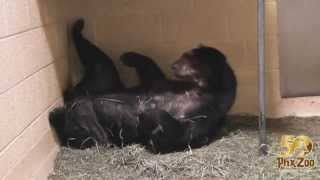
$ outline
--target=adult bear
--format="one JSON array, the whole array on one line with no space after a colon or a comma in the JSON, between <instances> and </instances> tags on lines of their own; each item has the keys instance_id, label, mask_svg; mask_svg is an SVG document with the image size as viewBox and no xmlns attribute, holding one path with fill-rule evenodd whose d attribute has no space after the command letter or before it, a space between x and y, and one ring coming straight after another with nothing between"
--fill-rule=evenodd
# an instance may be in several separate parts
<instances>
[{"instance_id":1,"label":"adult bear","mask_svg":"<svg viewBox=\"0 0 320 180\"><path fill-rule=\"evenodd\" d=\"M122 62L128 66L136 68L141 82L141 91L135 91L127 90L116 92L111 92L104 95L84 96L79 96L74 99L64 107L54 110L50 115L50 122L55 129L62 145L70 146L76 148L84 148L89 147L96 143L101 144L106 144L110 143L119 145L123 145L133 143L142 143L155 152L168 152L189 146L193 147L205 144L219 129L224 120L227 113L233 104L236 96L237 82L234 74L227 62L225 57L219 50L209 47L201 46L183 54L171 67L177 80L170 80L162 73L160 68L148 57L135 53L127 53L121 56Z\"/></svg>"}]
</instances>

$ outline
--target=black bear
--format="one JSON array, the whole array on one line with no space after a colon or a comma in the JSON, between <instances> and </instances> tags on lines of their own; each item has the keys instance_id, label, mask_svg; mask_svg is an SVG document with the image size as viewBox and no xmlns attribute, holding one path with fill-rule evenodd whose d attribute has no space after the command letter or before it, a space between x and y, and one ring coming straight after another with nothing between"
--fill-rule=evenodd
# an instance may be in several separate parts
<instances>
[{"instance_id":1,"label":"black bear","mask_svg":"<svg viewBox=\"0 0 320 180\"><path fill-rule=\"evenodd\" d=\"M62 108L58 108L50 113L50 122L56 131L61 144L75 148L85 148L96 144L115 144L120 146L133 143L141 143L154 152L169 152L190 146L195 147L208 143L209 139L214 136L224 122L227 113L233 105L236 96L237 82L233 71L228 64L224 55L216 49L209 47L201 46L183 54L172 66L176 80L169 80L151 58L132 52L123 54L120 58L125 65L135 68L140 80L140 86L132 89L124 89L119 80L115 81L106 78L106 88L100 93L93 93L89 96L81 95L76 96ZM81 59L90 60L90 57L96 57L96 51L100 52L97 47L93 47L91 43L86 40L81 40L82 48L77 48ZM101 78L102 83L105 74L96 73L94 78ZM95 84L86 84L89 90L92 85L95 89ZM118 72L112 71L113 76ZM75 41L77 47L79 42Z\"/></svg>"}]
</instances>

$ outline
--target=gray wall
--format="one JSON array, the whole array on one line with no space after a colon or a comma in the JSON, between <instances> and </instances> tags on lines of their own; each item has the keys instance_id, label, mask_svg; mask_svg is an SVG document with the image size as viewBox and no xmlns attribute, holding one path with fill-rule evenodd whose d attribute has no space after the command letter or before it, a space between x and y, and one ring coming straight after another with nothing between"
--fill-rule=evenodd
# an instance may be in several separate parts
<instances>
[{"instance_id":1,"label":"gray wall","mask_svg":"<svg viewBox=\"0 0 320 180\"><path fill-rule=\"evenodd\" d=\"M320 95L320 0L278 0L279 33L280 63L281 87L281 92L283 97L311 96L316 95Z\"/></svg>"}]
</instances>

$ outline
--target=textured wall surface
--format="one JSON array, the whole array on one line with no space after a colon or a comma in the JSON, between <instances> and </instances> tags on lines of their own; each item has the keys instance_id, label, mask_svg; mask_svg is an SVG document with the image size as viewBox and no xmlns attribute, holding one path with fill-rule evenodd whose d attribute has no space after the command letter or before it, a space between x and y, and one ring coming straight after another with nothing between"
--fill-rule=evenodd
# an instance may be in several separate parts
<instances>
[{"instance_id":1,"label":"textured wall surface","mask_svg":"<svg viewBox=\"0 0 320 180\"><path fill-rule=\"evenodd\" d=\"M279 20L279 53L281 68L281 91L283 96L288 97L311 96L320 95L320 79L319 81L320 73L320 53L319 49L320 45L320 39L318 35L318 32L320 28L320 21L316 18L320 16L319 8L320 6L320 1L316 0L301 1L297 0L281 0L278 4L279 14L278 12Z\"/></svg>"},{"instance_id":2,"label":"textured wall surface","mask_svg":"<svg viewBox=\"0 0 320 180\"><path fill-rule=\"evenodd\" d=\"M66 76L67 44L64 21L61 12L61 3L56 0L0 0L0 70L1 74L0 79L0 112L1 116L0 123L0 179L16 180L45 179L53 164L53 160L58 149L48 123L48 113L52 108L61 103L61 93L66 85Z\"/></svg>"}]
</instances>

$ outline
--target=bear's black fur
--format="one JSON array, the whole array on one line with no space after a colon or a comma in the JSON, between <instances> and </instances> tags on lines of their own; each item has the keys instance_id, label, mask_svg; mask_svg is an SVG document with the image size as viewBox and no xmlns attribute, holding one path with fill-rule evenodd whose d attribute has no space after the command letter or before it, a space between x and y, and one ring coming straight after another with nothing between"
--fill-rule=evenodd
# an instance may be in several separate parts
<instances>
[{"instance_id":1,"label":"bear's black fur","mask_svg":"<svg viewBox=\"0 0 320 180\"><path fill-rule=\"evenodd\" d=\"M76 97L85 95L98 94L103 94L109 92L113 92L123 90L124 86L120 79L120 77L115 66L114 65L111 58L85 38L83 37L82 32L84 25L84 20L80 18L73 26L71 30L72 35L72 39L74 43L80 59L81 64L84 68L84 76L80 82L73 88L70 88L65 94L65 100L69 101Z\"/></svg>"},{"instance_id":2,"label":"bear's black fur","mask_svg":"<svg viewBox=\"0 0 320 180\"><path fill-rule=\"evenodd\" d=\"M227 113L233 104L236 96L237 83L233 71L228 64L224 55L216 49L210 47L202 46L185 53L171 66L176 78L172 80L168 79L157 65L148 57L132 52L124 54L120 58L125 65L135 68L139 77L141 86L131 89L124 89L112 64L111 60L105 56L98 58L101 51L86 40L78 34L73 36L80 36L80 41L75 40L76 47L82 43L81 48L77 47L81 59L85 59L84 66L94 72L89 78L94 82L96 78L105 83L97 94L95 83L83 83L86 89L92 89L88 97L80 93L73 97L63 108L59 108L51 112L49 119L51 124L54 128L62 145L70 146L76 148L84 148L89 147L96 143L101 144L115 144L120 146L133 143L140 143L145 145L154 152L169 152L190 146L195 147L206 144L210 138L214 136L224 122ZM111 69L112 73L97 70L91 66L90 59L98 59L105 69ZM109 60L107 64L102 64L103 59ZM112 75L111 80L105 76Z\"/></svg>"}]
</instances>

